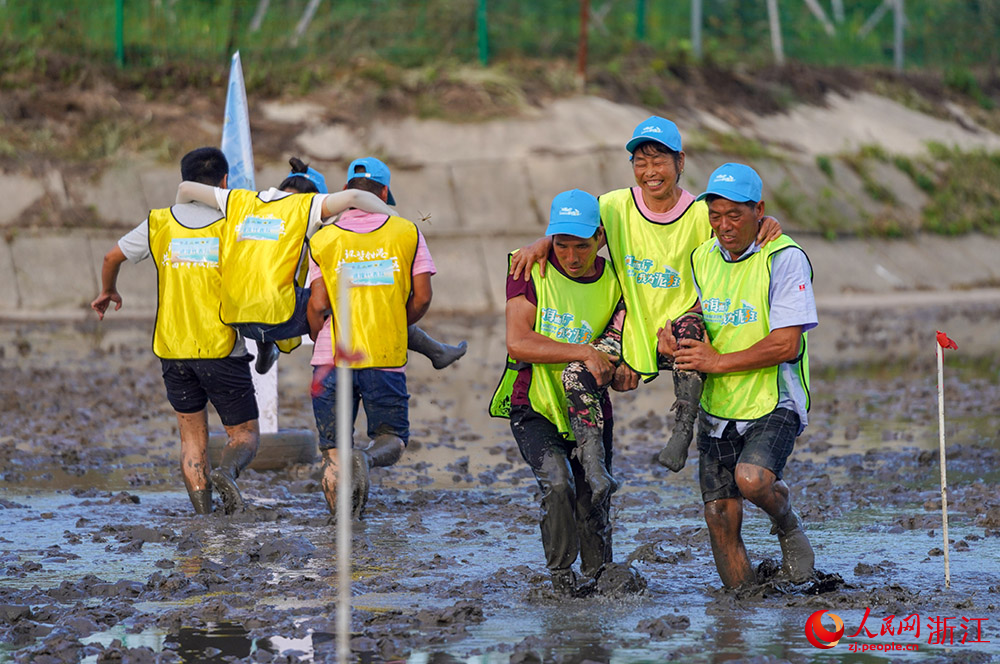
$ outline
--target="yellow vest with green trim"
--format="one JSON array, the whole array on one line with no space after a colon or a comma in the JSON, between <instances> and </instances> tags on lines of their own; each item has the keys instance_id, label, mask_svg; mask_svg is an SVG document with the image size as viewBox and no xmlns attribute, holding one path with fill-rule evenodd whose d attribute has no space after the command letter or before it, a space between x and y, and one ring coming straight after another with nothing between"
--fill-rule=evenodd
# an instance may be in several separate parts
<instances>
[{"instance_id":1,"label":"yellow vest with green trim","mask_svg":"<svg viewBox=\"0 0 1000 664\"><path fill-rule=\"evenodd\" d=\"M537 298L537 304L534 331L556 341L567 343L590 344L603 333L611 319L621 295L621 290L610 266L606 264L600 278L595 282L581 283L565 275L550 265L543 278L537 263L532 267L531 275ZM530 364L532 372L528 395L532 408L551 422L570 440L574 439L568 418L568 404L562 380L562 373L568 363ZM510 398L518 368L508 355L505 372L491 402L490 414L496 417L510 417Z\"/></svg>"},{"instance_id":2,"label":"yellow vest with green trim","mask_svg":"<svg viewBox=\"0 0 1000 664\"><path fill-rule=\"evenodd\" d=\"M412 269L418 245L418 231L413 222L391 215L380 228L367 233L357 233L332 224L317 231L310 242L310 250L313 258L320 267L334 313L334 323L331 327L331 336L335 349L338 328L336 303L340 265L350 265L354 287L349 290L351 351L363 353L363 359L351 363L352 368L389 368L405 366L407 359L407 323L406 306L412 287Z\"/></svg>"},{"instance_id":3,"label":"yellow vest with green trim","mask_svg":"<svg viewBox=\"0 0 1000 664\"><path fill-rule=\"evenodd\" d=\"M608 249L622 288L627 311L623 329L622 347L624 362L641 374L654 374L658 372L656 359L657 329L663 326L667 319L676 320L695 304L697 297L690 271L690 256L692 251L712 235L707 206L703 201L696 201L676 220L668 224L653 223L642 215L634 199L632 189L620 189L599 196L601 219L607 235Z\"/></svg>"},{"instance_id":4,"label":"yellow vest with green trim","mask_svg":"<svg viewBox=\"0 0 1000 664\"><path fill-rule=\"evenodd\" d=\"M694 276L701 291L701 300L706 331L713 346L720 354L746 350L769 334L769 291L773 258L778 252L793 247L801 249L790 237L783 235L756 252L737 262L726 262L713 239L699 246L692 255ZM773 367L723 374L707 374L701 399L702 410L716 417L733 420L753 420L770 413L777 406L779 395L779 367ZM807 395L809 382L807 336L806 332L801 337L799 357L793 360Z\"/></svg>"},{"instance_id":5,"label":"yellow vest with green trim","mask_svg":"<svg viewBox=\"0 0 1000 664\"><path fill-rule=\"evenodd\" d=\"M315 194L291 194L268 202L260 199L257 192L235 189L229 192L226 209L226 227L221 239L220 260L223 267L221 318L226 324L253 323L274 325L286 322L293 316L295 305L295 279Z\"/></svg>"},{"instance_id":6,"label":"yellow vest with green trim","mask_svg":"<svg viewBox=\"0 0 1000 664\"><path fill-rule=\"evenodd\" d=\"M235 331L219 319L221 280L219 255L220 237L224 224L223 218L203 228L188 228L178 221L170 208L151 210L148 218L150 251L157 270L158 304L153 336L153 353L162 359L215 359L227 357L233 350L237 337Z\"/></svg>"}]
</instances>

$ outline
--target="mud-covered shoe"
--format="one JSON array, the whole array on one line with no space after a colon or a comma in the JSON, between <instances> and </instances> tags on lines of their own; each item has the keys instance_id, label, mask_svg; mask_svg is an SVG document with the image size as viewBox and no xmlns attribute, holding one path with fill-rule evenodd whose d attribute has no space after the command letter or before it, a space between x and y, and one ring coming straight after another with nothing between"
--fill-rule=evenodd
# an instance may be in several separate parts
<instances>
[{"instance_id":1,"label":"mud-covered shoe","mask_svg":"<svg viewBox=\"0 0 1000 664\"><path fill-rule=\"evenodd\" d=\"M352 517L355 519L360 519L367 504L370 486L369 465L369 459L363 450L353 449L352 454Z\"/></svg>"},{"instance_id":2,"label":"mud-covered shoe","mask_svg":"<svg viewBox=\"0 0 1000 664\"><path fill-rule=\"evenodd\" d=\"M211 472L210 478L214 487L220 493L223 503L224 514L230 515L236 512L244 510L244 502L240 492L233 476L229 470L225 468L217 468Z\"/></svg>"},{"instance_id":3,"label":"mud-covered shoe","mask_svg":"<svg viewBox=\"0 0 1000 664\"><path fill-rule=\"evenodd\" d=\"M574 597L577 588L576 575L572 569L565 569L563 570L554 570L551 574L551 578L553 590L556 595L562 597Z\"/></svg>"},{"instance_id":4,"label":"mud-covered shoe","mask_svg":"<svg viewBox=\"0 0 1000 664\"><path fill-rule=\"evenodd\" d=\"M771 533L777 535L782 554L782 571L793 583L800 583L810 580L814 575L814 552L802 525L801 518L791 509L780 521L772 517L772 524Z\"/></svg>"}]
</instances>

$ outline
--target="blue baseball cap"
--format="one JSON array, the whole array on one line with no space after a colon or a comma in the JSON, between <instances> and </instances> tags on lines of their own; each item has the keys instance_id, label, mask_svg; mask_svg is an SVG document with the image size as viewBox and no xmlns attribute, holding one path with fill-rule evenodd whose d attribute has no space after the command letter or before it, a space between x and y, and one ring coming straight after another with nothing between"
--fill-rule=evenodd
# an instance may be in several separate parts
<instances>
[{"instance_id":1,"label":"blue baseball cap","mask_svg":"<svg viewBox=\"0 0 1000 664\"><path fill-rule=\"evenodd\" d=\"M600 224L599 204L597 198L587 192L578 189L574 189L560 193L554 197L551 205L549 222L545 235L567 234L586 239L593 237Z\"/></svg>"},{"instance_id":2,"label":"blue baseball cap","mask_svg":"<svg viewBox=\"0 0 1000 664\"><path fill-rule=\"evenodd\" d=\"M298 177L302 177L308 179L316 185L319 193L324 194L328 193L325 178L320 172L311 167L307 167L307 172L290 172L285 178Z\"/></svg>"},{"instance_id":3,"label":"blue baseball cap","mask_svg":"<svg viewBox=\"0 0 1000 664\"><path fill-rule=\"evenodd\" d=\"M652 116L646 120L640 123L635 127L632 138L626 143L626 148L631 154L643 142L651 141L659 143L676 152L682 152L682 142L680 133L675 123L667 119L657 116Z\"/></svg>"},{"instance_id":4,"label":"blue baseball cap","mask_svg":"<svg viewBox=\"0 0 1000 664\"><path fill-rule=\"evenodd\" d=\"M374 157L367 157L354 160L349 166L347 173L347 181L357 177L364 177L372 180L389 188L391 175L389 168L381 161ZM394 206L396 203L391 190L387 190L387 203ZM362 167L362 172L356 172L357 167Z\"/></svg>"},{"instance_id":5,"label":"blue baseball cap","mask_svg":"<svg viewBox=\"0 0 1000 664\"><path fill-rule=\"evenodd\" d=\"M762 200L762 180L755 170L747 165L736 163L726 163L719 167L711 174L706 191L699 195L696 200L702 200L711 193L735 202L758 202Z\"/></svg>"}]
</instances>

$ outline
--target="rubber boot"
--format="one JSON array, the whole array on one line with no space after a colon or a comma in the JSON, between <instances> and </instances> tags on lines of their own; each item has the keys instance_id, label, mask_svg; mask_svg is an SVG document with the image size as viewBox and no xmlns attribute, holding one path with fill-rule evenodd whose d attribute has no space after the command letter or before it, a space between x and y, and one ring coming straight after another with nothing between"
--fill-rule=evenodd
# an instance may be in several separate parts
<instances>
[{"instance_id":1,"label":"rubber boot","mask_svg":"<svg viewBox=\"0 0 1000 664\"><path fill-rule=\"evenodd\" d=\"M599 506L613 493L618 489L618 484L607 469L605 449L600 429L578 422L576 418L571 418L571 425L576 441L576 453L584 471L585 478L592 492L592 503Z\"/></svg>"},{"instance_id":2,"label":"rubber boot","mask_svg":"<svg viewBox=\"0 0 1000 664\"><path fill-rule=\"evenodd\" d=\"M392 465L400 459L404 446L400 438L391 434L377 434L371 446L364 450L352 450L352 514L355 519L360 519L367 503L370 487L370 469L376 467L383 467Z\"/></svg>"},{"instance_id":3,"label":"rubber boot","mask_svg":"<svg viewBox=\"0 0 1000 664\"><path fill-rule=\"evenodd\" d=\"M239 477L240 471L252 461L255 452L246 445L227 445L223 450L220 466L211 472L210 477L214 487L219 491L223 501L224 514L230 515L244 508L244 502L235 480Z\"/></svg>"},{"instance_id":4,"label":"rubber boot","mask_svg":"<svg viewBox=\"0 0 1000 664\"><path fill-rule=\"evenodd\" d=\"M441 343L430 336L415 324L408 326L408 348L429 358L434 368L439 370L448 366L463 356L467 350L467 341L462 341L456 346Z\"/></svg>"},{"instance_id":5,"label":"rubber boot","mask_svg":"<svg viewBox=\"0 0 1000 664\"><path fill-rule=\"evenodd\" d=\"M189 496L196 514L210 514L213 508L212 501L212 490L209 488L204 490L190 491Z\"/></svg>"},{"instance_id":6,"label":"rubber boot","mask_svg":"<svg viewBox=\"0 0 1000 664\"><path fill-rule=\"evenodd\" d=\"M258 355L255 362L255 369L258 374L262 375L267 373L278 359L280 351L274 342L258 342Z\"/></svg>"},{"instance_id":7,"label":"rubber boot","mask_svg":"<svg viewBox=\"0 0 1000 664\"><path fill-rule=\"evenodd\" d=\"M695 421L697 417L703 384L702 374L690 371L674 371L675 401L671 409L675 411L675 423L669 440L657 457L658 463L677 473L684 468L693 436Z\"/></svg>"},{"instance_id":8,"label":"rubber boot","mask_svg":"<svg viewBox=\"0 0 1000 664\"><path fill-rule=\"evenodd\" d=\"M564 597L574 597L576 590L576 577L574 571L571 569L555 570L551 571L551 580L554 592L557 596Z\"/></svg>"},{"instance_id":9,"label":"rubber boot","mask_svg":"<svg viewBox=\"0 0 1000 664\"><path fill-rule=\"evenodd\" d=\"M782 554L782 570L792 582L802 583L812 578L814 574L814 552L804 530L801 519L791 508L787 514L779 519L771 518L773 526L770 533L777 535Z\"/></svg>"}]
</instances>

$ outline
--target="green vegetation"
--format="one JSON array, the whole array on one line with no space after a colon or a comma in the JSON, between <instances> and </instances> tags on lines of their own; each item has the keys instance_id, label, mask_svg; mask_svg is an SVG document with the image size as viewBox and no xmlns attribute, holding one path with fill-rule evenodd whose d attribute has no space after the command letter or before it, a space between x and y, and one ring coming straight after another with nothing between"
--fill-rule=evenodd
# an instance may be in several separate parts
<instances>
[{"instance_id":1,"label":"green vegetation","mask_svg":"<svg viewBox=\"0 0 1000 664\"><path fill-rule=\"evenodd\" d=\"M255 22L258 0L130 0L124 3L122 48L126 67L158 68L168 63L224 63L235 49L249 62L265 64L317 62L340 66L359 56L384 60L403 67L417 67L440 61L479 62L477 0L426 0L422 2L322 2L301 36L296 34L309 0L271 0L261 21ZM996 35L1000 33L1000 6L995 2L956 0L907 0L906 56L909 67L933 66L943 62L952 63L954 85L974 95L975 79L966 75L970 67L1000 59ZM43 38L48 49L115 63L119 45L116 38L116 0L39 0L0 2L0 38L31 44ZM652 63L657 73L693 62L689 2L634 2L592 3L589 54L591 64L606 65L641 44L651 47L660 62ZM847 3L844 17L831 36L802 4L784 0L779 3L785 54L791 60L827 66L892 65L893 23L890 12L862 37L859 30L882 2L876 0ZM488 0L485 31L490 63L522 58L571 59L576 55L580 30L580 0ZM771 62L767 3L703 0L703 51L707 60L719 66L753 66Z\"/></svg>"},{"instance_id":2,"label":"green vegetation","mask_svg":"<svg viewBox=\"0 0 1000 664\"><path fill-rule=\"evenodd\" d=\"M834 177L833 165L829 156L823 155L818 155L816 158L816 164L820 171L822 171L831 181Z\"/></svg>"},{"instance_id":3,"label":"green vegetation","mask_svg":"<svg viewBox=\"0 0 1000 664\"><path fill-rule=\"evenodd\" d=\"M936 168L940 174L938 184L924 213L924 226L927 230L949 235L953 235L976 231L993 234L1000 233L1000 153L989 153L985 151L963 152L937 144L932 144L928 146L930 154L924 160L923 166L928 169Z\"/></svg>"}]
</instances>

